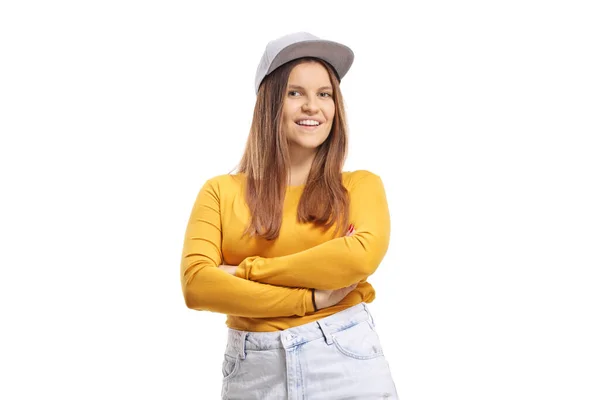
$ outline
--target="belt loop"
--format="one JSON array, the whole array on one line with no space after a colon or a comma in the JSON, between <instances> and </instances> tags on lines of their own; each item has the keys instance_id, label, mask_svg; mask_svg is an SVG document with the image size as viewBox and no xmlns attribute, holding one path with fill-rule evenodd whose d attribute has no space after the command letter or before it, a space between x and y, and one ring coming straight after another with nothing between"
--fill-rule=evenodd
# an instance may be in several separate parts
<instances>
[{"instance_id":1,"label":"belt loop","mask_svg":"<svg viewBox=\"0 0 600 400\"><path fill-rule=\"evenodd\" d=\"M365 302L362 302L363 307L366 312L368 315L368 321L372 328L376 327L375 326L375 323L372 315Z\"/></svg>"},{"instance_id":2,"label":"belt loop","mask_svg":"<svg viewBox=\"0 0 600 400\"><path fill-rule=\"evenodd\" d=\"M241 359L244 360L246 357L246 340L249 333L250 332L242 332L240 336L240 342L238 345L238 351Z\"/></svg>"},{"instance_id":3,"label":"belt loop","mask_svg":"<svg viewBox=\"0 0 600 400\"><path fill-rule=\"evenodd\" d=\"M316 321L324 337L327 344L330 345L333 343L332 336L327 326L327 324L321 321Z\"/></svg>"}]
</instances>

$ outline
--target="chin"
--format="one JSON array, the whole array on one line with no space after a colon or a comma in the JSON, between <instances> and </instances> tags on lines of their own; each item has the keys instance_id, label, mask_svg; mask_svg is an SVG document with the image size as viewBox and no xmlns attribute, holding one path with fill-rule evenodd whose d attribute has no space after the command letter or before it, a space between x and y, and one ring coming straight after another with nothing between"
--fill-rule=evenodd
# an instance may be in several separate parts
<instances>
[{"instance_id":1,"label":"chin","mask_svg":"<svg viewBox=\"0 0 600 400\"><path fill-rule=\"evenodd\" d=\"M324 141L324 140L315 141L313 140L307 141L309 140L297 140L299 141L295 141L295 145L301 148L306 149L316 150Z\"/></svg>"}]
</instances>

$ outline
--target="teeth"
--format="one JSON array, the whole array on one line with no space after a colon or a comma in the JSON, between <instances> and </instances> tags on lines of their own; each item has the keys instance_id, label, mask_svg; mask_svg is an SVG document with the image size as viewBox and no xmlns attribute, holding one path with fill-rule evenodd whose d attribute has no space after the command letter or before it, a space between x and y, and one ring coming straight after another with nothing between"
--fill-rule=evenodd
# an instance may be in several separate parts
<instances>
[{"instance_id":1,"label":"teeth","mask_svg":"<svg viewBox=\"0 0 600 400\"><path fill-rule=\"evenodd\" d=\"M319 124L319 122L318 121L310 120L300 120L302 121L298 121L297 124L302 125L314 126L318 126Z\"/></svg>"}]
</instances>

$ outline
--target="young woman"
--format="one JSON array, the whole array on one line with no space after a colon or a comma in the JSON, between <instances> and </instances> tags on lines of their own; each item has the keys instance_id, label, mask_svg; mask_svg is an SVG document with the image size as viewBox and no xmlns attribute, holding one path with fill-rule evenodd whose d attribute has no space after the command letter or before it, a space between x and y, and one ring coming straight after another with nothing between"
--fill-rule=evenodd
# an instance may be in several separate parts
<instances>
[{"instance_id":1,"label":"young woman","mask_svg":"<svg viewBox=\"0 0 600 400\"><path fill-rule=\"evenodd\" d=\"M342 172L347 149L346 119L339 83L352 64L354 56L349 47L304 33L294 33L268 43L257 71L256 84L257 97L249 139L237 173L210 178L201 189L192 210L185 236L181 268L182 289L188 308L227 314L228 340L224 356L222 395L223 399L368 399L397 398L395 387L366 303L373 302L375 291L366 279L377 269L388 248L390 229L389 213L383 183L377 175L367 171Z\"/></svg>"}]
</instances>

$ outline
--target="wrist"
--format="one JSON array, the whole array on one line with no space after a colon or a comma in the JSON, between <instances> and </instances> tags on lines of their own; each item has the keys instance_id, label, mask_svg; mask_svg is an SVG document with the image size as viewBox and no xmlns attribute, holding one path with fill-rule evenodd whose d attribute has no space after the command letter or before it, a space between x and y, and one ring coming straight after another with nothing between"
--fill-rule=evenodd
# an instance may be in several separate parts
<instances>
[{"instance_id":1,"label":"wrist","mask_svg":"<svg viewBox=\"0 0 600 400\"><path fill-rule=\"evenodd\" d=\"M315 294L315 290L314 288L310 291L312 291L312 299L313 307L315 312L319 310L318 309L316 303Z\"/></svg>"}]
</instances>

